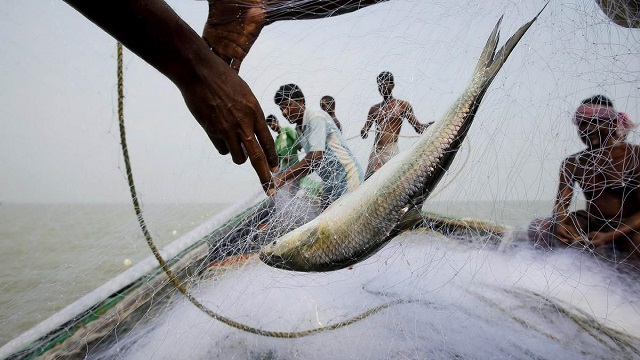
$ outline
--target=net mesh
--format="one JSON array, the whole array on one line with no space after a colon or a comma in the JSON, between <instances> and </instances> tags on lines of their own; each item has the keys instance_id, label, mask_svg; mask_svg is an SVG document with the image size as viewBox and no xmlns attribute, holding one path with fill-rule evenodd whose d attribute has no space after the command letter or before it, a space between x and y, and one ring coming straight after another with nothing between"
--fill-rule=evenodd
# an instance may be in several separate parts
<instances>
[{"instance_id":1,"label":"net mesh","mask_svg":"<svg viewBox=\"0 0 640 360\"><path fill-rule=\"evenodd\" d=\"M370 258L347 269L326 273L297 273L270 268L249 255L322 211L312 188L282 192L268 201L261 194L257 178L248 164L239 167L216 153L185 107L176 89L140 59L125 53L125 107L134 176L148 226L157 245L162 248L207 223L211 226L170 263L189 292L212 311L261 330L297 332L339 323L382 305L391 305L348 326L298 339L277 339L250 334L215 321L187 301L157 269L137 278L135 285L117 289L97 307L86 306L82 313L85 321L35 345L28 343L10 356L30 358L29 348L48 358L76 356L95 358L250 358L254 359L329 358L447 358L502 357L631 358L639 356L637 268L616 254L603 254L583 246L549 248L525 240L529 221L552 214L563 159L586 148L571 121L581 100L597 94L605 95L634 122L640 120L640 32L614 24L594 1L551 2L517 47L488 90L468 136L452 166L424 206L435 218L417 229L403 233ZM31 28L50 30L59 47L45 48L48 59L34 60L35 47L13 37L3 60L3 74L18 90L6 96L7 116L25 120L3 133L6 189L0 207L5 224L1 225L0 344L5 345L102 284L144 264L150 255L130 204L117 131L114 41L73 11L54 1L37 10L12 1L0 27L10 34L31 35ZM298 83L310 105L319 108L321 96L332 95L347 144L365 170L375 135L359 137L370 107L381 101L375 78L383 70L395 74L394 97L408 101L422 124L441 119L469 81L485 41L500 15L505 14L501 31L505 39L544 6L542 1L428 2L393 0L340 16L313 20L276 22L264 28L239 71L258 98L265 114L274 114L282 126L289 125L272 99L280 84ZM207 13L207 2L169 3L194 29L202 29ZM400 133L399 148L403 151L416 141L416 131L405 122ZM51 89L44 110L24 105L42 97L34 88ZM570 210L585 208L581 189L576 186ZM99 39L90 45L77 39L78 27ZM596 169L606 175L612 169L598 160L601 153L591 153ZM29 13L48 18L40 28L21 15ZM626 141L637 144L639 134L632 128ZM56 117L42 124L47 113ZM31 81L39 86L17 87Z\"/></svg>"}]
</instances>

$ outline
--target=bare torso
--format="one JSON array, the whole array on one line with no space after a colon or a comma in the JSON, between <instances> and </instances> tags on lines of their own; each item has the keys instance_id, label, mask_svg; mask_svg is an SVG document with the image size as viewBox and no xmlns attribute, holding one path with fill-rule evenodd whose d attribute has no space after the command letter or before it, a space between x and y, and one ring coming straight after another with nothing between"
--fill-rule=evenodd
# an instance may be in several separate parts
<instances>
[{"instance_id":1,"label":"bare torso","mask_svg":"<svg viewBox=\"0 0 640 360\"><path fill-rule=\"evenodd\" d=\"M567 159L567 170L572 174L571 178L572 182L576 182L581 188L587 201L587 212L592 216L613 221L623 219L640 212L640 168L639 164L640 158L640 150L638 146L626 143L617 143L610 152L600 153L585 151L576 154Z\"/></svg>"},{"instance_id":2,"label":"bare torso","mask_svg":"<svg viewBox=\"0 0 640 360\"><path fill-rule=\"evenodd\" d=\"M376 133L374 145L377 149L381 149L389 144L396 143L398 139L405 114L410 107L409 103L405 101L396 99L392 99L387 102L384 101L371 107L369 114L370 119L374 121L376 125Z\"/></svg>"}]
</instances>

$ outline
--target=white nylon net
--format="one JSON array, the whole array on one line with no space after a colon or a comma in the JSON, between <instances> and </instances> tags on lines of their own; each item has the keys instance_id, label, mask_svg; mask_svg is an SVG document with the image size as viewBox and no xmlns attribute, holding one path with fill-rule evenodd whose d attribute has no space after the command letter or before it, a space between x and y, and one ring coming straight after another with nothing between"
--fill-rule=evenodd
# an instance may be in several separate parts
<instances>
[{"instance_id":1,"label":"white nylon net","mask_svg":"<svg viewBox=\"0 0 640 360\"><path fill-rule=\"evenodd\" d=\"M133 172L147 224L159 248L185 236L209 239L206 250L193 249L189 270L179 274L191 293L212 311L258 329L296 332L338 323L383 304L399 302L348 326L296 339L279 339L255 335L224 325L202 312L163 279L141 275L135 289L118 305L87 309L110 320L104 323L87 321L57 347L51 338L38 345L46 357L126 358L372 359L475 358L632 358L640 356L637 267L621 264L583 247L544 249L525 240L522 232L531 220L551 214L563 158L585 149L571 120L582 99L602 93L633 121L640 122L640 30L613 24L594 1L552 1L524 36L488 90L456 160L425 205L425 210L456 219L473 219L505 226L518 236L497 237L475 228L446 236L427 227L401 234L372 257L347 269L326 273L298 273L271 268L253 258L220 263L225 257L257 251L263 244L319 213L312 195L298 196L282 192L256 216L220 229L225 221L245 218L237 214L263 199L257 179L249 164L238 166L216 153L172 84L137 57L125 52L125 114ZM10 85L0 101L6 111L0 136L3 186L0 215L0 343L2 356L21 358L32 345L8 348L11 341L123 271L153 262L131 207L120 151L116 112L115 41L62 2L35 5L11 0L0 24L0 31L8 35L0 72ZM264 28L239 72L254 92L266 114L275 114L281 125L288 125L272 98L279 85L293 82L301 87L308 103L318 109L321 96L332 95L348 146L365 170L374 136L359 138L370 107L381 101L375 78L383 70L395 74L394 97L410 102L420 123L440 120L468 83L484 44L499 17L504 14L501 32L503 41L542 9L544 1L428 1L393 0L340 16L314 20L277 22ZM201 31L207 16L207 2L168 2L197 31ZM400 150L408 149L418 135L405 121L399 141ZM571 210L585 207L580 188L575 189ZM48 32L54 41L43 44L37 33ZM632 129L626 141L636 145L639 133ZM139 309L131 316L120 308ZM198 225L209 224L210 234Z\"/></svg>"}]
</instances>

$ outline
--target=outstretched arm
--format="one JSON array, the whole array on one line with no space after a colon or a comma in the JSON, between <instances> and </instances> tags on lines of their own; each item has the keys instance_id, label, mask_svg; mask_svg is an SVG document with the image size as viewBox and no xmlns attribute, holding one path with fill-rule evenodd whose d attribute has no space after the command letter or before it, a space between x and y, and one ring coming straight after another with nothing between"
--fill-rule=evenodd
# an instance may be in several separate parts
<instances>
[{"instance_id":1,"label":"outstretched arm","mask_svg":"<svg viewBox=\"0 0 640 360\"><path fill-rule=\"evenodd\" d=\"M372 5L388 1L389 0L266 0L266 24L270 24L277 21L286 20L316 19L336 16L353 12Z\"/></svg>"},{"instance_id":2,"label":"outstretched arm","mask_svg":"<svg viewBox=\"0 0 640 360\"><path fill-rule=\"evenodd\" d=\"M314 171L317 166L319 165L323 158L324 153L321 151L312 151L307 153L305 157L297 163L288 169L274 176L273 177L273 184L276 189L282 187L286 183L295 180L300 179Z\"/></svg>"},{"instance_id":3,"label":"outstretched arm","mask_svg":"<svg viewBox=\"0 0 640 360\"><path fill-rule=\"evenodd\" d=\"M413 111L412 106L408 103L406 103L406 107L403 113L403 115L413 127L417 133L423 133L426 128L427 128L434 123L432 122L425 124L420 123L417 119Z\"/></svg>"},{"instance_id":4,"label":"outstretched arm","mask_svg":"<svg viewBox=\"0 0 640 360\"><path fill-rule=\"evenodd\" d=\"M221 154L231 153L233 161L238 164L245 162L248 156L267 193L271 175L269 167L278 167L273 141L264 120L264 115L255 97L245 82L222 61L211 52L205 42L162 0L64 0L69 4L114 37L171 80L180 90L189 109Z\"/></svg>"},{"instance_id":5,"label":"outstretched arm","mask_svg":"<svg viewBox=\"0 0 640 360\"><path fill-rule=\"evenodd\" d=\"M283 20L292 20L315 19L335 16L352 12L387 0L209 0L209 11L208 18L203 31L203 37L209 46L221 59L235 70L239 71L241 65L264 26Z\"/></svg>"}]
</instances>

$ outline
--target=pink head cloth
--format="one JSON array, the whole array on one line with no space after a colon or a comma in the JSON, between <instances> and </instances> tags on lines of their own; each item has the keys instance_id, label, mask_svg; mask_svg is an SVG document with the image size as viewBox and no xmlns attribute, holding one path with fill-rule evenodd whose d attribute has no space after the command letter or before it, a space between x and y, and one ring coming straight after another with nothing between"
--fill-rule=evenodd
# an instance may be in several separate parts
<instances>
[{"instance_id":1,"label":"pink head cloth","mask_svg":"<svg viewBox=\"0 0 640 360\"><path fill-rule=\"evenodd\" d=\"M622 112L618 112L617 121L617 127L616 132L621 140L625 140L629 132L634 129L637 125L631 121L629 117L626 113Z\"/></svg>"},{"instance_id":2,"label":"pink head cloth","mask_svg":"<svg viewBox=\"0 0 640 360\"><path fill-rule=\"evenodd\" d=\"M627 114L623 112L619 112L617 117L618 127L627 131L632 129L636 127L636 126L637 125L632 122Z\"/></svg>"},{"instance_id":3,"label":"pink head cloth","mask_svg":"<svg viewBox=\"0 0 640 360\"><path fill-rule=\"evenodd\" d=\"M612 107L600 104L581 104L578 108L573 118L573 122L576 126L586 121L596 118L604 120L614 121L618 122L618 113Z\"/></svg>"}]
</instances>

